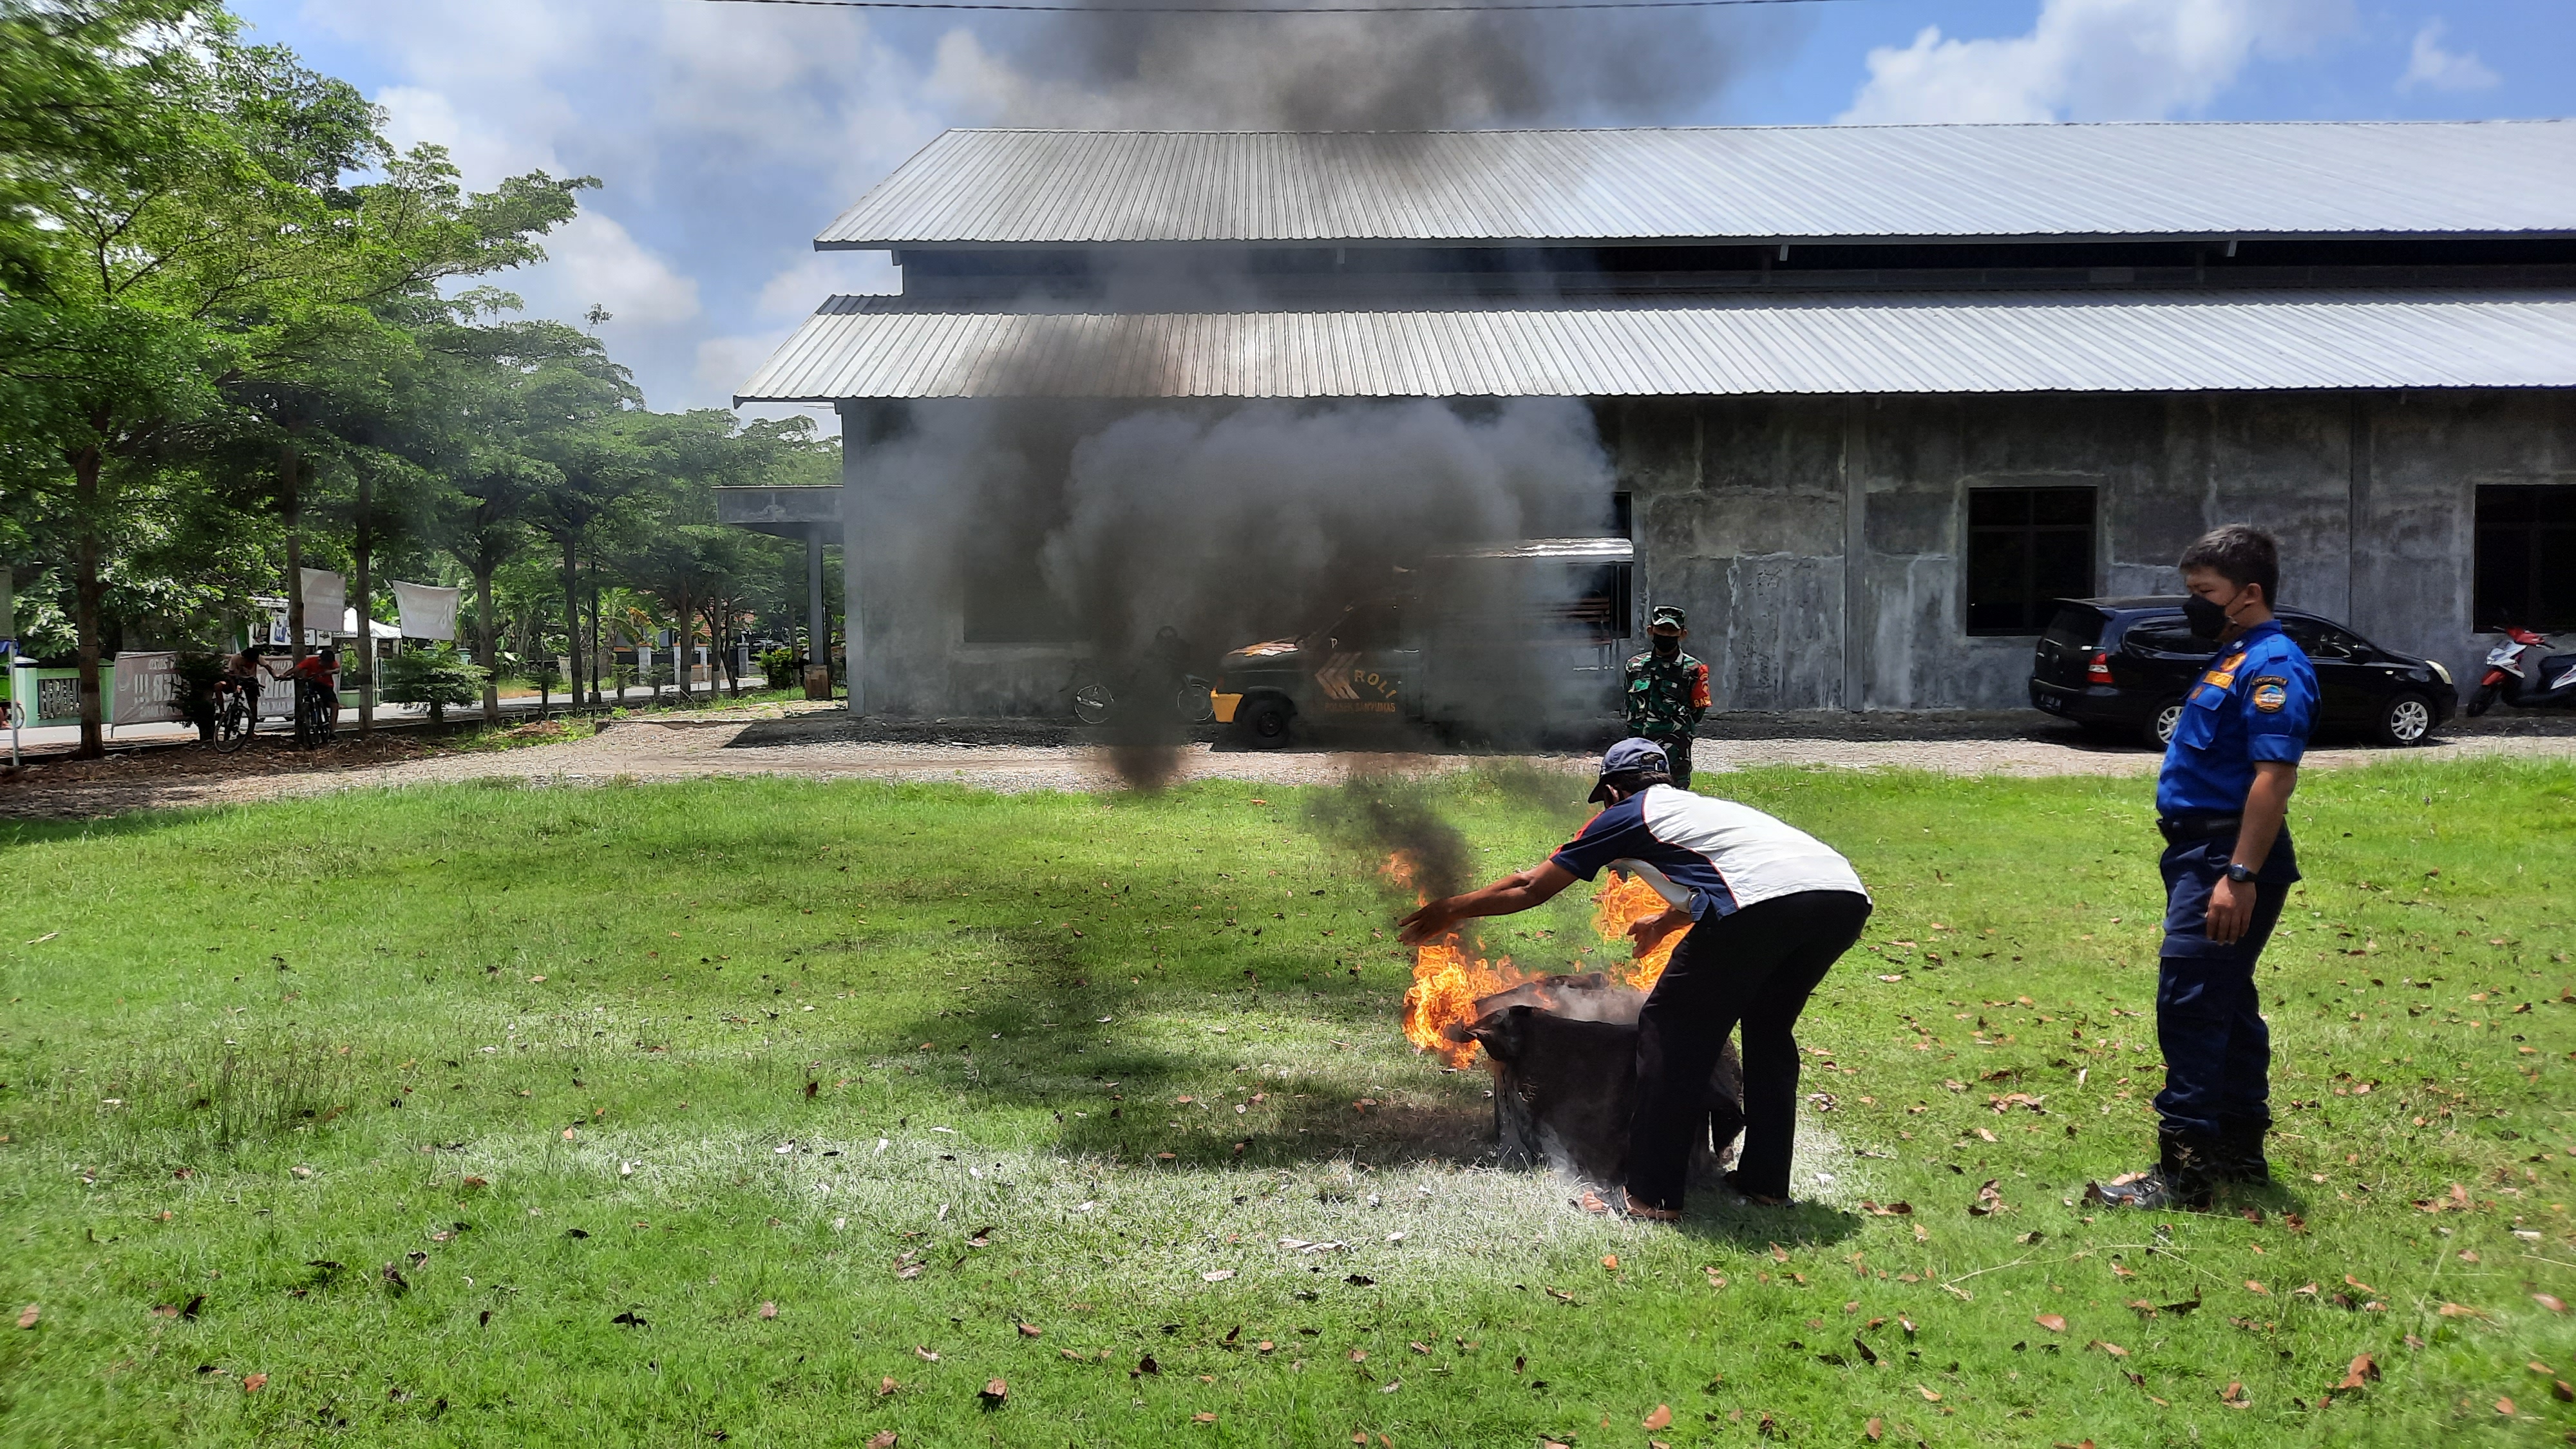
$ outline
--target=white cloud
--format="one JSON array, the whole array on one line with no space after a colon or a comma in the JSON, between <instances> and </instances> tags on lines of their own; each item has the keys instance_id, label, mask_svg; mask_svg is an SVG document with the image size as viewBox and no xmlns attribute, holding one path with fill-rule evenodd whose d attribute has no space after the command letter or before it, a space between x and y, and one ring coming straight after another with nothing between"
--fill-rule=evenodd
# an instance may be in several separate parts
<instances>
[{"instance_id":1,"label":"white cloud","mask_svg":"<svg viewBox=\"0 0 2576 1449\"><path fill-rule=\"evenodd\" d=\"M893 294L901 291L901 274L884 252L816 252L775 273L762 288L757 299L757 312L764 317L804 317L828 296L843 294Z\"/></svg>"},{"instance_id":2,"label":"white cloud","mask_svg":"<svg viewBox=\"0 0 2576 1449\"><path fill-rule=\"evenodd\" d=\"M472 188L531 170L600 177L603 189L582 193L582 217L546 240L549 262L487 280L525 297L531 314L575 321L594 302L616 314L602 334L659 408L722 403L752 368L704 363L702 343L723 354L768 319L803 315L832 290L890 290L894 274L881 256L790 260L826 222L942 128L942 106L924 96L927 57L907 58L858 14L798 8L706 5L699 0L300 0L244 0L269 38L309 49L350 45L369 55L382 75L373 89L397 142L446 145Z\"/></svg>"},{"instance_id":3,"label":"white cloud","mask_svg":"<svg viewBox=\"0 0 2576 1449\"><path fill-rule=\"evenodd\" d=\"M1907 47L1875 47L1865 59L1869 77L1838 121L1869 124L2159 119L2198 110L2235 82L2251 60L2299 55L2350 23L2347 0L2045 0L2033 28L2024 36L1958 40L1926 26Z\"/></svg>"},{"instance_id":4,"label":"white cloud","mask_svg":"<svg viewBox=\"0 0 2576 1449\"><path fill-rule=\"evenodd\" d=\"M2426 86L2439 91L2462 92L2491 88L2501 83L2498 74L2483 63L2475 53L2446 51L2440 43L2446 31L2446 23L2438 19L2427 22L2413 38L2408 68L2396 84L2402 94Z\"/></svg>"},{"instance_id":5,"label":"white cloud","mask_svg":"<svg viewBox=\"0 0 2576 1449\"><path fill-rule=\"evenodd\" d=\"M543 310L559 314L585 311L594 304L607 308L619 323L649 328L674 326L697 318L701 312L697 280L681 275L663 258L637 242L624 226L600 211L586 212L547 239L548 261L535 270L522 289Z\"/></svg>"}]
</instances>

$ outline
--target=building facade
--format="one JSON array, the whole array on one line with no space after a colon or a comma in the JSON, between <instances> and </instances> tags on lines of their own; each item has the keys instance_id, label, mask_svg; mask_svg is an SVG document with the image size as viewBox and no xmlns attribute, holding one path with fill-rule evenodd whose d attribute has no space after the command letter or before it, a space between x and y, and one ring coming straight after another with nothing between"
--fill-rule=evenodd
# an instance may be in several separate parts
<instances>
[{"instance_id":1,"label":"building facade","mask_svg":"<svg viewBox=\"0 0 2576 1449\"><path fill-rule=\"evenodd\" d=\"M855 709L911 714L1064 713L1080 651L1036 622L996 618L975 567L888 573L938 498L878 465L923 423L1025 407L1232 406L1251 400L1576 398L1590 411L1609 459L1617 516L1635 541L1637 601L1686 606L1721 710L1988 709L2023 705L2032 644L2057 597L2172 592L2175 554L2208 525L2253 521L2283 539L2283 601L2342 619L2371 640L2467 671L2500 621L2576 628L2576 123L2015 126L1337 135L949 132L828 228L820 246L891 250L905 275L902 296L829 299L744 389L741 400L831 402L843 412L848 476L828 510L846 547Z\"/></svg>"}]
</instances>

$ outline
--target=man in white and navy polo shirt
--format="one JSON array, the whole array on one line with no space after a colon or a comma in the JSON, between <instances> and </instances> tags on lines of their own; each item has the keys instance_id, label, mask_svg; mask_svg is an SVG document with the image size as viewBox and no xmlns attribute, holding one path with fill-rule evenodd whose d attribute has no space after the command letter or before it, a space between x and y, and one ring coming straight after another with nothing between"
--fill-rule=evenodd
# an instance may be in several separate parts
<instances>
[{"instance_id":1,"label":"man in white and navy polo shirt","mask_svg":"<svg viewBox=\"0 0 2576 1449\"><path fill-rule=\"evenodd\" d=\"M1650 995L1639 1020L1636 1095L1621 1208L1634 1216L1668 1221L1679 1216L1693 1135L1707 1120L1702 1094L1728 1033L1741 1021L1746 1123L1744 1151L1728 1183L1756 1202L1779 1203L1788 1198L1799 1072L1794 1023L1831 964L1855 943L1871 910L1870 897L1848 861L1822 842L1758 810L1674 788L1662 746L1629 738L1606 752L1592 800L1607 806L1546 862L1482 889L1427 904L1401 921L1401 939L1412 945L1444 935L1465 919L1529 910L1608 865L1630 870L1653 885L1670 904L1666 912L1631 929L1641 955L1674 931L1692 926ZM1615 1205L1587 1196L1585 1207L1605 1211Z\"/></svg>"}]
</instances>

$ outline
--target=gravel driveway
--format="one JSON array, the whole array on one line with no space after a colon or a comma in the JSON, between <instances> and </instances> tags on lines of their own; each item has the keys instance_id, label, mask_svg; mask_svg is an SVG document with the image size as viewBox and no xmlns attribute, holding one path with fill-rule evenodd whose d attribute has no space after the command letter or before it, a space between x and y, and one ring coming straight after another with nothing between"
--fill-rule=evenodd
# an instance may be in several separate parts
<instances>
[{"instance_id":1,"label":"gravel driveway","mask_svg":"<svg viewBox=\"0 0 2576 1449\"><path fill-rule=\"evenodd\" d=\"M1116 789L1124 784L1110 750L1078 741L1069 727L1011 722L854 723L835 706L816 705L746 717L715 712L614 722L595 736L500 750L461 751L424 740L384 736L310 755L260 742L240 756L222 757L189 745L122 752L102 761L44 763L0 783L0 817L80 819L137 809L260 801L359 787L495 778L571 784L753 774L967 784L999 791ZM1702 773L1763 766L1902 767L1951 773L2019 776L2152 774L2159 757L2144 749L2094 740L2035 715L1874 717L1730 716L1712 721L1697 753ZM1454 769L1483 757L1462 752L1304 748L1254 753L1200 740L1149 758L1173 782L1229 778L1284 785L1337 782L1354 769ZM2488 756L2576 758L2576 720L2519 717L2457 725L2415 755L2429 760ZM2331 768L2391 759L2396 752L2336 745L2310 752L2310 765ZM1581 773L1593 757L1569 751L1517 757L1541 766Z\"/></svg>"}]
</instances>

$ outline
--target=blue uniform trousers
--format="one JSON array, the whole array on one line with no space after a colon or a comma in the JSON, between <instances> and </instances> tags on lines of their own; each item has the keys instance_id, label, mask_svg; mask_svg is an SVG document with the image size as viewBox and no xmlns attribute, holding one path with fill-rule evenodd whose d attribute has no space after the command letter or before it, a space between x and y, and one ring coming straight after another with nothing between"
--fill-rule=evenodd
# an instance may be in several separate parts
<instances>
[{"instance_id":1,"label":"blue uniform trousers","mask_svg":"<svg viewBox=\"0 0 2576 1449\"><path fill-rule=\"evenodd\" d=\"M2170 844L2159 862L2169 895L2157 1001L2159 1042L2165 1059L2166 1085L2153 1102L2169 1130L2211 1137L2268 1127L2269 1032L2260 1012L2253 970L2298 876L2292 843L2285 827L2255 880L2256 904L2246 935L2229 945L2211 941L2206 935L2206 915L2214 886L2222 877L2236 845L2234 835Z\"/></svg>"}]
</instances>

